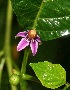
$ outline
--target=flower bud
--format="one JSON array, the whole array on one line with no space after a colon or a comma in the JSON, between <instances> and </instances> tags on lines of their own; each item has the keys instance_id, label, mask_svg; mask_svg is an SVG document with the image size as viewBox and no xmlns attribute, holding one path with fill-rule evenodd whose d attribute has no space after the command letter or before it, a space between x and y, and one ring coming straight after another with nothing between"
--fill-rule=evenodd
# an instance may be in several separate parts
<instances>
[{"instance_id":1,"label":"flower bud","mask_svg":"<svg viewBox=\"0 0 70 90\"><path fill-rule=\"evenodd\" d=\"M20 80L20 79L19 75L15 74L12 74L9 81L11 85L15 85L14 86L18 84L19 84Z\"/></svg>"}]
</instances>

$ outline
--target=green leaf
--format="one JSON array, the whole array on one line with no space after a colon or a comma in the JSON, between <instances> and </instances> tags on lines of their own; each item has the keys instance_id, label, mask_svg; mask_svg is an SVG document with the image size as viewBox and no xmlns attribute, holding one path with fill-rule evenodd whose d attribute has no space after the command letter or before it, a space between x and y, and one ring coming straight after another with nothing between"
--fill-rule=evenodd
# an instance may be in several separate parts
<instances>
[{"instance_id":1,"label":"green leaf","mask_svg":"<svg viewBox=\"0 0 70 90\"><path fill-rule=\"evenodd\" d=\"M39 80L41 81L42 85L48 88L54 89L59 87L65 84L66 82L66 72L64 68L59 64L53 64L47 61L43 62L33 63L30 63L30 65L34 71Z\"/></svg>"},{"instance_id":2,"label":"green leaf","mask_svg":"<svg viewBox=\"0 0 70 90\"><path fill-rule=\"evenodd\" d=\"M42 40L47 41L45 40L50 40L58 38L62 36L64 36L70 34L70 0L11 0L12 2L13 7L14 11L16 14L19 22L24 28L29 29L36 29L37 31L37 32L41 38Z\"/></svg>"}]
</instances>

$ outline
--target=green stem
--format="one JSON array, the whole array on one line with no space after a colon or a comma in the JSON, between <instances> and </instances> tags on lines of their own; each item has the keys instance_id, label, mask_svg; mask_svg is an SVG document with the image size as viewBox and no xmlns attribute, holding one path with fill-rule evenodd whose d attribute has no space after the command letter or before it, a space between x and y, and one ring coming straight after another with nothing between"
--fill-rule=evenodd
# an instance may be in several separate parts
<instances>
[{"instance_id":1,"label":"green stem","mask_svg":"<svg viewBox=\"0 0 70 90\"><path fill-rule=\"evenodd\" d=\"M41 82L36 78L30 75L24 74L21 75L21 76L23 80L28 80L33 81L39 83Z\"/></svg>"},{"instance_id":2,"label":"green stem","mask_svg":"<svg viewBox=\"0 0 70 90\"><path fill-rule=\"evenodd\" d=\"M28 58L29 52L29 48L26 48L24 54L24 56L22 64L21 73L23 73L21 74L26 73L26 67Z\"/></svg>"},{"instance_id":3,"label":"green stem","mask_svg":"<svg viewBox=\"0 0 70 90\"><path fill-rule=\"evenodd\" d=\"M5 58L1 57L4 55L4 51L0 51L0 90L1 88L1 83L2 73L5 62Z\"/></svg>"},{"instance_id":4,"label":"green stem","mask_svg":"<svg viewBox=\"0 0 70 90\"><path fill-rule=\"evenodd\" d=\"M28 57L29 53L29 49L27 48L26 47L24 54L23 62L22 63L21 74L25 74L26 72L26 68ZM21 77L20 87L21 85L21 90L26 90L26 81L25 80L23 81Z\"/></svg>"},{"instance_id":5,"label":"green stem","mask_svg":"<svg viewBox=\"0 0 70 90\"><path fill-rule=\"evenodd\" d=\"M63 90L67 90L68 87L66 85L63 89Z\"/></svg>"},{"instance_id":6,"label":"green stem","mask_svg":"<svg viewBox=\"0 0 70 90\"><path fill-rule=\"evenodd\" d=\"M66 85L63 89L63 90L67 90L68 87L70 87L70 84L68 83L66 83Z\"/></svg>"},{"instance_id":7,"label":"green stem","mask_svg":"<svg viewBox=\"0 0 70 90\"><path fill-rule=\"evenodd\" d=\"M3 58L1 59L0 68L0 90L1 90L1 83L2 73L5 62L5 58Z\"/></svg>"},{"instance_id":8,"label":"green stem","mask_svg":"<svg viewBox=\"0 0 70 90\"><path fill-rule=\"evenodd\" d=\"M13 67L12 66L11 52L11 48L10 44L11 38L11 31L12 17L12 10L11 1L9 0L8 1L7 14L6 27L5 39L5 43L4 46L5 44L4 48L5 54L6 64L8 72L9 78L11 76ZM17 90L16 87L11 85L11 90Z\"/></svg>"}]
</instances>

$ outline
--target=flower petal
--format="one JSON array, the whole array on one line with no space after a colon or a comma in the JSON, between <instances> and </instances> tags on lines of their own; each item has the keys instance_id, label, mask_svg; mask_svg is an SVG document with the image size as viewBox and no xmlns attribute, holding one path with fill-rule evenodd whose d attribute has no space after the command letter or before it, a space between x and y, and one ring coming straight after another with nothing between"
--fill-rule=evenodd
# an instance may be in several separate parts
<instances>
[{"instance_id":1,"label":"flower petal","mask_svg":"<svg viewBox=\"0 0 70 90\"><path fill-rule=\"evenodd\" d=\"M23 49L27 46L28 46L30 41L26 40L26 38L22 38L17 47L17 51L21 51Z\"/></svg>"},{"instance_id":2,"label":"flower petal","mask_svg":"<svg viewBox=\"0 0 70 90\"><path fill-rule=\"evenodd\" d=\"M28 32L26 31L22 32L20 32L14 37L26 37L26 36Z\"/></svg>"},{"instance_id":3,"label":"flower petal","mask_svg":"<svg viewBox=\"0 0 70 90\"><path fill-rule=\"evenodd\" d=\"M37 37L35 39L39 42L41 42L41 40L39 36L37 34Z\"/></svg>"},{"instance_id":4,"label":"flower petal","mask_svg":"<svg viewBox=\"0 0 70 90\"><path fill-rule=\"evenodd\" d=\"M35 40L31 40L30 46L33 54L33 57L37 52L38 46L38 42Z\"/></svg>"}]
</instances>

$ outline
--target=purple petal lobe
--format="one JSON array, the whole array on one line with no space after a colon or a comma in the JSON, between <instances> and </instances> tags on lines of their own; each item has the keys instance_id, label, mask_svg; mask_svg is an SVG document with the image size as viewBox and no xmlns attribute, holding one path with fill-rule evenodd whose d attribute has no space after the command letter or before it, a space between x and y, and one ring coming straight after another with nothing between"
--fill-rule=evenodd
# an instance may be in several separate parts
<instances>
[{"instance_id":1,"label":"purple petal lobe","mask_svg":"<svg viewBox=\"0 0 70 90\"><path fill-rule=\"evenodd\" d=\"M17 51L21 51L23 49L27 46L29 45L29 41L27 40L26 39L26 38L22 38L17 47Z\"/></svg>"},{"instance_id":2,"label":"purple petal lobe","mask_svg":"<svg viewBox=\"0 0 70 90\"><path fill-rule=\"evenodd\" d=\"M35 40L31 40L30 46L33 54L33 57L37 52L38 46L38 42Z\"/></svg>"},{"instance_id":3,"label":"purple petal lobe","mask_svg":"<svg viewBox=\"0 0 70 90\"><path fill-rule=\"evenodd\" d=\"M41 40L39 36L37 34L36 40L39 42L41 42Z\"/></svg>"},{"instance_id":4,"label":"purple petal lobe","mask_svg":"<svg viewBox=\"0 0 70 90\"><path fill-rule=\"evenodd\" d=\"M26 37L26 36L28 32L26 31L22 32L20 32L14 37Z\"/></svg>"}]
</instances>

